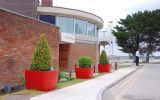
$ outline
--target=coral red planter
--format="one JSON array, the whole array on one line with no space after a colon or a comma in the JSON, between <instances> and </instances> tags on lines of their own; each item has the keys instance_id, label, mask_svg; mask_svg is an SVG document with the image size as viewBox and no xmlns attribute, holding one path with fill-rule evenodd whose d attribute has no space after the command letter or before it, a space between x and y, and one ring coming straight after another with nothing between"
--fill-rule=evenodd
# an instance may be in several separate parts
<instances>
[{"instance_id":1,"label":"coral red planter","mask_svg":"<svg viewBox=\"0 0 160 100\"><path fill-rule=\"evenodd\" d=\"M58 81L58 72L56 70L50 71L37 71L27 70L26 69L25 74L26 88L29 89L44 91L48 91L53 89L57 87L56 86Z\"/></svg>"},{"instance_id":2,"label":"coral red planter","mask_svg":"<svg viewBox=\"0 0 160 100\"><path fill-rule=\"evenodd\" d=\"M76 74L76 78L92 78L94 74L94 68L92 67L88 67L90 68L76 68L75 70Z\"/></svg>"},{"instance_id":3,"label":"coral red planter","mask_svg":"<svg viewBox=\"0 0 160 100\"><path fill-rule=\"evenodd\" d=\"M105 72L111 72L111 64L98 64L98 69L100 73Z\"/></svg>"}]
</instances>

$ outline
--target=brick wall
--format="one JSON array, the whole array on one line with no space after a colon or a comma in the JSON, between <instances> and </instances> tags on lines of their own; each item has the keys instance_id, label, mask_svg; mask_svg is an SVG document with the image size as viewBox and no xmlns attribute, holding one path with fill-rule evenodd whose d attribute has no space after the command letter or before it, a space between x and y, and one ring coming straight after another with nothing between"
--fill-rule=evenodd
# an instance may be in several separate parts
<instances>
[{"instance_id":1,"label":"brick wall","mask_svg":"<svg viewBox=\"0 0 160 100\"><path fill-rule=\"evenodd\" d=\"M31 64L31 60L33 52L38 41L40 33L42 33L42 32L46 34L48 41L52 51L52 56L53 66L57 69L59 62L59 28L55 27L55 26L38 21L34 19L32 19L11 13L7 11L0 9L0 86L4 85L5 84L20 84L21 79L22 81L22 76L24 75L24 71L25 69L29 69L29 65Z\"/></svg>"},{"instance_id":2,"label":"brick wall","mask_svg":"<svg viewBox=\"0 0 160 100\"><path fill-rule=\"evenodd\" d=\"M96 61L96 45L94 44L85 44L77 43L75 44L71 44L70 47L69 64L69 67L72 69L74 69L74 65L77 63L77 59L82 56L88 56L92 58L92 61L94 65Z\"/></svg>"}]
</instances>

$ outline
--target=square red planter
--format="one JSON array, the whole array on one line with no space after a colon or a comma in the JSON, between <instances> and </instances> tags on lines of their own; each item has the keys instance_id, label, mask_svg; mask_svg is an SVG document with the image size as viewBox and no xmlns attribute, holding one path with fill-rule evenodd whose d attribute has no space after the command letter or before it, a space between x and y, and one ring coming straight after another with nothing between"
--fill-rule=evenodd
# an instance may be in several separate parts
<instances>
[{"instance_id":1,"label":"square red planter","mask_svg":"<svg viewBox=\"0 0 160 100\"><path fill-rule=\"evenodd\" d=\"M105 72L111 72L111 64L98 64L98 69L100 73Z\"/></svg>"},{"instance_id":2,"label":"square red planter","mask_svg":"<svg viewBox=\"0 0 160 100\"><path fill-rule=\"evenodd\" d=\"M49 91L54 89L54 87L55 89L58 81L58 74L57 70L49 71L39 71L27 70L26 69L25 74L26 88L29 89L36 90L45 91Z\"/></svg>"},{"instance_id":3,"label":"square red planter","mask_svg":"<svg viewBox=\"0 0 160 100\"><path fill-rule=\"evenodd\" d=\"M76 76L76 78L85 78L83 79L92 78L94 75L94 68L92 67L88 67L90 68L75 68Z\"/></svg>"}]
</instances>

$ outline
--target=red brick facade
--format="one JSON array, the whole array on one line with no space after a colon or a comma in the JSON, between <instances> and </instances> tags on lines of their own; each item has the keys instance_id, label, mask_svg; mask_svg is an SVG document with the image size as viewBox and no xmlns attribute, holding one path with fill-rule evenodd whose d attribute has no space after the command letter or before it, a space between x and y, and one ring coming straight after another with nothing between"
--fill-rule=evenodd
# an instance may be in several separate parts
<instances>
[{"instance_id":1,"label":"red brick facade","mask_svg":"<svg viewBox=\"0 0 160 100\"><path fill-rule=\"evenodd\" d=\"M32 19L25 17L0 9L0 87L5 84L15 84L20 83L24 74L24 70L29 68L31 61L32 55L39 38L40 33L45 33L48 39L49 45L51 47L53 60L53 66L57 69L58 69L59 59L59 28L58 28L55 26L38 21L34 19Z\"/></svg>"},{"instance_id":2,"label":"red brick facade","mask_svg":"<svg viewBox=\"0 0 160 100\"><path fill-rule=\"evenodd\" d=\"M96 59L96 44L89 44L79 43L75 43L77 44L72 44L70 45L69 60L69 67L72 69L74 69L74 65L77 63L77 59L82 56L87 56L91 57L93 64L94 65L95 65Z\"/></svg>"},{"instance_id":3,"label":"red brick facade","mask_svg":"<svg viewBox=\"0 0 160 100\"><path fill-rule=\"evenodd\" d=\"M67 71L74 70L75 66L76 63L77 65L77 61L79 57L83 56L87 56L91 57L93 64L94 66L96 63L96 44L88 44L80 43L77 43L73 44L60 44L59 49L60 50L59 53L59 66L65 69L62 70Z\"/></svg>"}]
</instances>

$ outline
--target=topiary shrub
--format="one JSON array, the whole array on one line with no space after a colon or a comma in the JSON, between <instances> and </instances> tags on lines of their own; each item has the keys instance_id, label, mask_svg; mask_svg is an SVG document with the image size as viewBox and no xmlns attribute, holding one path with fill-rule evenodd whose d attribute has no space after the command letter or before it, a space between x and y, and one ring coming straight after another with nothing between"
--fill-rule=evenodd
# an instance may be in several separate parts
<instances>
[{"instance_id":1,"label":"topiary shrub","mask_svg":"<svg viewBox=\"0 0 160 100\"><path fill-rule=\"evenodd\" d=\"M35 50L32 58L32 62L30 68L31 70L35 70L46 71L51 69L52 65L51 60L51 56L50 49L48 45L48 42L46 38L45 34L41 34L40 37L39 41Z\"/></svg>"},{"instance_id":2,"label":"topiary shrub","mask_svg":"<svg viewBox=\"0 0 160 100\"><path fill-rule=\"evenodd\" d=\"M81 56L78 60L78 66L82 68L84 68L91 67L92 61L90 57L84 56L82 58Z\"/></svg>"},{"instance_id":3,"label":"topiary shrub","mask_svg":"<svg viewBox=\"0 0 160 100\"><path fill-rule=\"evenodd\" d=\"M104 49L101 53L99 60L99 64L109 64L107 55Z\"/></svg>"}]
</instances>

